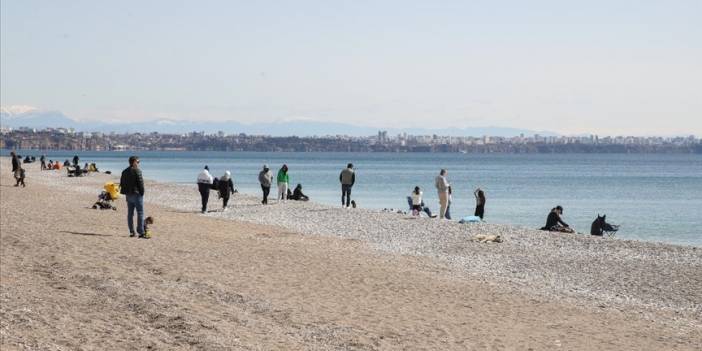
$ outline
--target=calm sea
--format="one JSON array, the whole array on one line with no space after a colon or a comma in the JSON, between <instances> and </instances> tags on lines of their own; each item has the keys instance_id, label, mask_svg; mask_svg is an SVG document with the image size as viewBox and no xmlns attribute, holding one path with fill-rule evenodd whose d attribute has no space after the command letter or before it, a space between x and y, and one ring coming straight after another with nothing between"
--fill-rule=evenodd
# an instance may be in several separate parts
<instances>
[{"instance_id":1,"label":"calm sea","mask_svg":"<svg viewBox=\"0 0 702 351\"><path fill-rule=\"evenodd\" d=\"M622 225L618 236L622 238L702 246L702 155L616 154L502 154L350 153L162 152L138 152L145 177L155 180L194 184L197 174L204 165L208 165L214 176L221 176L226 169L231 171L239 191L259 195L257 175L264 162L270 166L274 174L283 163L289 165L291 186L301 182L304 192L315 201L340 206L339 172L349 162L353 163L357 172L357 182L353 189L353 197L360 207L407 209L406 198L417 184L425 191L425 202L435 211L438 207L438 199L432 183L440 168L447 168L454 193L451 212L454 219L473 214L475 201L472 190L482 187L487 194L486 221L537 228L543 226L549 210L556 205L564 206L564 220L580 232L589 233L590 224L597 214L606 214L609 222ZM121 171L127 164L127 158L132 152L53 152L46 152L47 158L64 160L78 154L82 162L96 162L101 170ZM23 151L22 155L40 155L39 151Z\"/></svg>"}]
</instances>

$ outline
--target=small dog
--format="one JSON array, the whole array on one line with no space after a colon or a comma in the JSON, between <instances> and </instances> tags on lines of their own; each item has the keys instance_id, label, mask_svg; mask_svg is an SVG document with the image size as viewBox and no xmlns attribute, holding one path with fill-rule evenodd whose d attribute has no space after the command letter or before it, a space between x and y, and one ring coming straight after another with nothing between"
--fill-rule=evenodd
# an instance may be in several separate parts
<instances>
[{"instance_id":1,"label":"small dog","mask_svg":"<svg viewBox=\"0 0 702 351\"><path fill-rule=\"evenodd\" d=\"M149 228L149 226L154 224L154 217L150 216L147 216L144 222L144 237L148 239L152 237L152 234Z\"/></svg>"},{"instance_id":2,"label":"small dog","mask_svg":"<svg viewBox=\"0 0 702 351\"><path fill-rule=\"evenodd\" d=\"M490 242L499 243L503 242L500 235L491 235L479 234L474 237L473 236L473 241L477 241L483 243L488 243Z\"/></svg>"}]
</instances>

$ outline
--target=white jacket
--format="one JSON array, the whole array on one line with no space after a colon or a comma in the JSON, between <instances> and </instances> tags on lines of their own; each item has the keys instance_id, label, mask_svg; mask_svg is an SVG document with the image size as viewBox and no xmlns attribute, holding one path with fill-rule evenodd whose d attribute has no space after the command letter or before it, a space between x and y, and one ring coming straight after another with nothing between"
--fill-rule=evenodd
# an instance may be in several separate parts
<instances>
[{"instance_id":1,"label":"white jacket","mask_svg":"<svg viewBox=\"0 0 702 351\"><path fill-rule=\"evenodd\" d=\"M411 195L412 203L412 205L421 205L422 201L423 192L421 191L417 194L413 191Z\"/></svg>"},{"instance_id":2,"label":"white jacket","mask_svg":"<svg viewBox=\"0 0 702 351\"><path fill-rule=\"evenodd\" d=\"M197 183L212 184L213 182L213 178L207 169L203 169L202 172L200 172L197 178Z\"/></svg>"}]
</instances>

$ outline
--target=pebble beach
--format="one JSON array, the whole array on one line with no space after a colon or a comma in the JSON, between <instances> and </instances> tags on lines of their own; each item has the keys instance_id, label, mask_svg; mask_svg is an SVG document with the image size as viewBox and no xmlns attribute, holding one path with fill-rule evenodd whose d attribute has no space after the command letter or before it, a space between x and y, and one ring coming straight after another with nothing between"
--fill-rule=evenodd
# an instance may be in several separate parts
<instances>
[{"instance_id":1,"label":"pebble beach","mask_svg":"<svg viewBox=\"0 0 702 351\"><path fill-rule=\"evenodd\" d=\"M418 272L455 283L466 282L503 296L517 296L524 305L545 303L558 305L593 316L595 325L613 316L627 320L621 327L635 327L649 323L645 330L657 330L659 341L673 344L650 344L640 335L635 337L642 343L630 341L622 344L570 343L568 349L625 349L627 345L640 345L631 349L656 349L660 346L673 346L677 349L693 349L702 343L702 248L548 232L530 228L484 223L462 223L363 208L348 209L309 202L291 201L261 205L258 194L234 194L226 211L222 211L220 202L212 191L208 214L199 214L200 199L195 184L187 185L147 181L145 199L147 215L156 208L159 217L182 221L181 229L193 236L204 236L208 230L194 223L188 228L188 220L210 223L209 227L236 228L270 228L270 233L286 233L314 243L324 242L320 252L335 252L349 244L373 258L373 264L395 266L399 261L409 260ZM11 188L7 159L3 158L2 198L3 208L3 259L5 264L12 240L7 239L9 208L7 192L28 191L34 187L43 187L59 194L73 194L88 206L91 199L96 199L104 181L118 181L118 175L92 174L86 177L70 178L62 171L39 172L38 165L28 165L28 189ZM126 236L123 208L113 213L80 208L75 215L83 217L111 215L117 225L107 225L111 236ZM528 343L505 343L504 340L522 340L529 332L501 336L502 343L483 342L469 345L478 349L527 349ZM23 348L10 342L22 337L13 334L7 317L11 314L7 303L3 303L3 344ZM9 288L8 273L4 265L2 287L4 302L11 300L10 290L22 287ZM303 343L305 349L364 349L311 343ZM500 235L502 243L482 243L473 239L482 235ZM157 225L157 235L148 243L169 241L169 236ZM466 349L466 344L445 347L426 343L428 349ZM534 344L536 349L549 349L563 346L564 340L554 344ZM369 343L367 349L394 349L390 345ZM398 343L410 349L421 344ZM435 298L441 298L441 292L433 291ZM540 314L536 306L530 313ZM125 208L123 201L116 202Z\"/></svg>"}]
</instances>

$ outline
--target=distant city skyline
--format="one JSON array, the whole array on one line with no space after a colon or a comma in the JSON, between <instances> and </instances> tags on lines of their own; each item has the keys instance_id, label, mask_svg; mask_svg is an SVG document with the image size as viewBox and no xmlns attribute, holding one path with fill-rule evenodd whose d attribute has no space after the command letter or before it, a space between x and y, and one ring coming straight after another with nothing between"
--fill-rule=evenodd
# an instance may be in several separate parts
<instances>
[{"instance_id":1,"label":"distant city skyline","mask_svg":"<svg viewBox=\"0 0 702 351\"><path fill-rule=\"evenodd\" d=\"M349 2L294 1L271 4L243 2L215 2L177 3L164 1L104 3L84 1L69 2L5 1L0 3L0 98L4 113L55 110L80 121L141 122L159 119L186 121L236 121L244 124L296 120L321 121L382 129L399 128L443 129L447 128L500 127L551 131L565 135L702 135L702 1L653 2L601 1L570 3L555 1L452 2L426 3L409 1Z\"/></svg>"}]
</instances>

